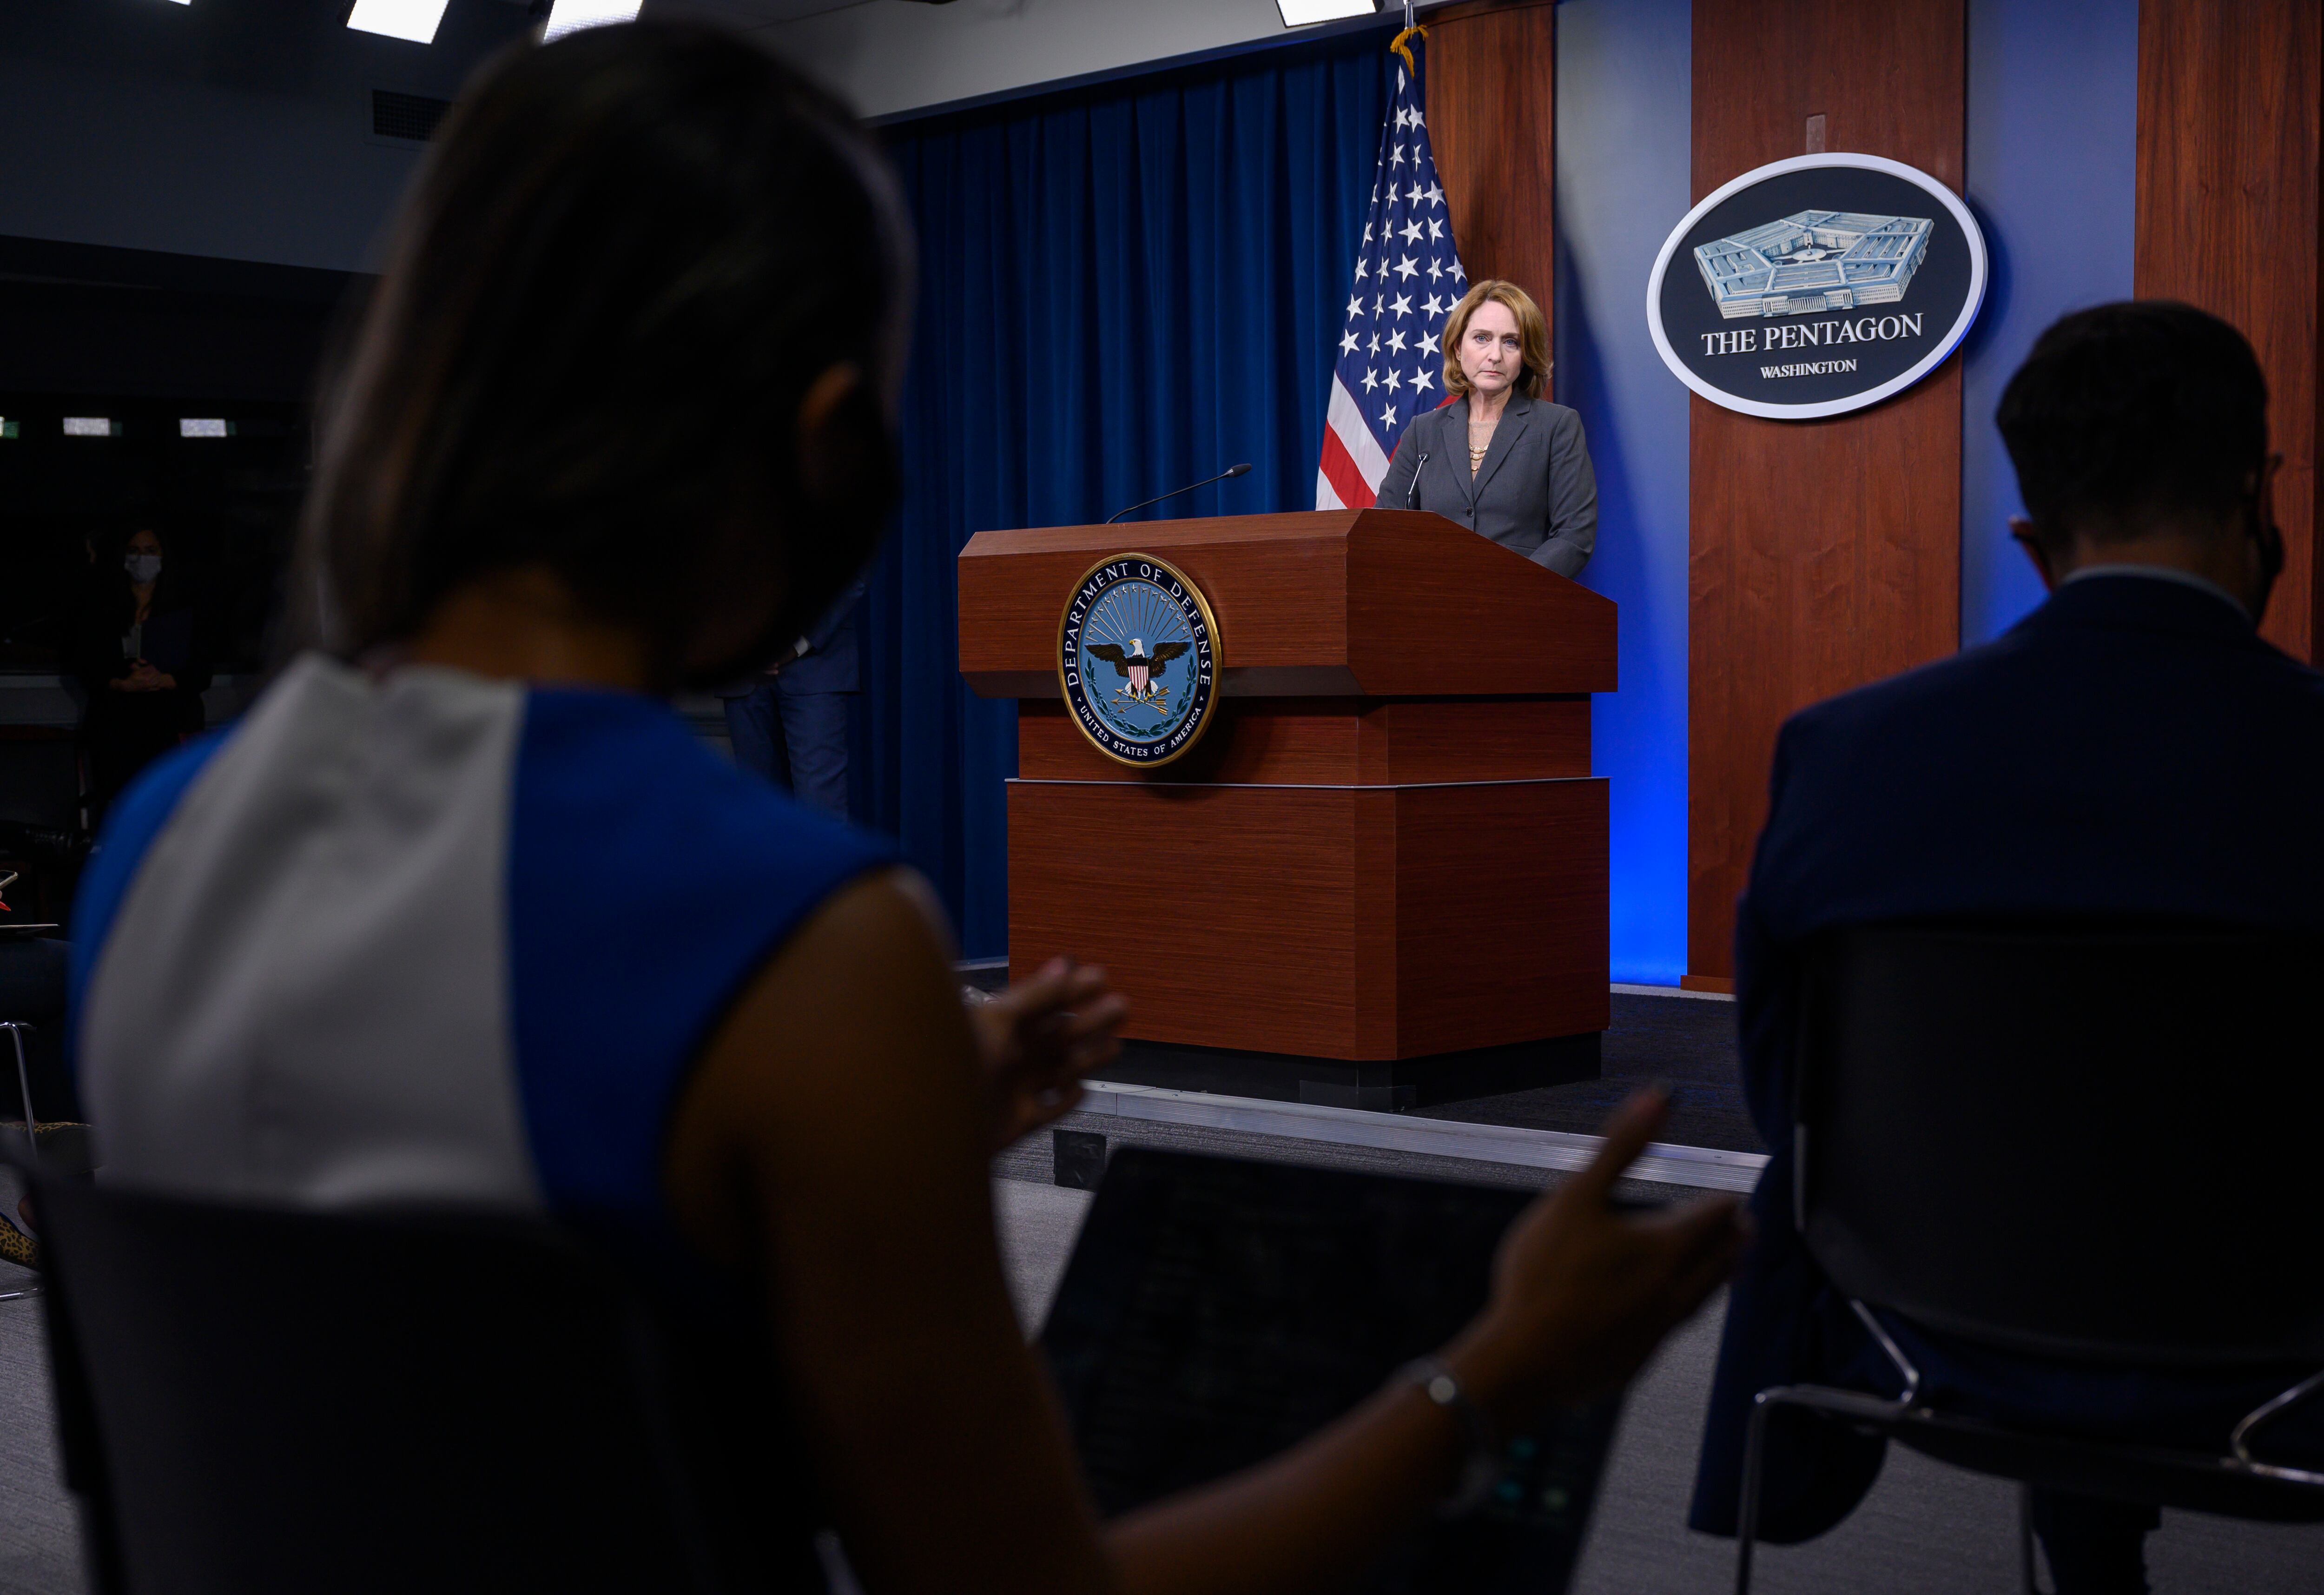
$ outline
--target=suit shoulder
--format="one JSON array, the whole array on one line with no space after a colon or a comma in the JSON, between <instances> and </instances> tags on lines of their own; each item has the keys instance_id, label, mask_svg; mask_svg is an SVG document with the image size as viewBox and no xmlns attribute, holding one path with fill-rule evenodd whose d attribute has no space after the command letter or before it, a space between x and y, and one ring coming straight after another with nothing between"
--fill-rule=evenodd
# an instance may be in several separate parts
<instances>
[{"instance_id":1,"label":"suit shoulder","mask_svg":"<svg viewBox=\"0 0 2324 1595\"><path fill-rule=\"evenodd\" d=\"M1391 453L1391 461L1419 447L1434 447L1438 411L1429 410L1415 416L1400 435Z\"/></svg>"},{"instance_id":2,"label":"suit shoulder","mask_svg":"<svg viewBox=\"0 0 2324 1595\"><path fill-rule=\"evenodd\" d=\"M1979 696L1996 687L2008 673L2010 646L2007 640L1974 648L1849 690L1797 711L1784 723L1784 734L1790 740L1812 739L1827 734L1855 735L1901 715L1910 716L1949 700Z\"/></svg>"}]
</instances>

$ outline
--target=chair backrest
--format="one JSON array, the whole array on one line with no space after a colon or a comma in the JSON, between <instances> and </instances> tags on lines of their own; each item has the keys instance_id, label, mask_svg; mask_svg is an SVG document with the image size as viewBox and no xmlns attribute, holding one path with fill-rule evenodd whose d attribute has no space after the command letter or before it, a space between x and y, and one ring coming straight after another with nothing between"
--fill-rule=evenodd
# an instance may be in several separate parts
<instances>
[{"instance_id":1,"label":"chair backrest","mask_svg":"<svg viewBox=\"0 0 2324 1595\"><path fill-rule=\"evenodd\" d=\"M719 1527L706 1523L698 1474L671 1410L664 1336L653 1318L601 1263L549 1225L442 1212L315 1213L230 1208L36 1176L36 1212L51 1263L49 1306L68 1474L92 1515L98 1589L149 1595L265 1595L273 1591L607 1590L695 1592L732 1587Z\"/></svg>"},{"instance_id":2,"label":"chair backrest","mask_svg":"<svg viewBox=\"0 0 2324 1595\"><path fill-rule=\"evenodd\" d=\"M2324 945L2314 939L2190 927L1890 925L1833 932L1810 949L1803 982L1794 1117L1799 1155L1796 1215L1813 1256L1841 1290L1919 1323L2015 1350L2114 1361L2190 1366L2324 1359L2324 1269L2315 1266L2324 1212L2318 1138L2324 1135L2324 1014L2317 1004Z\"/></svg>"}]
</instances>

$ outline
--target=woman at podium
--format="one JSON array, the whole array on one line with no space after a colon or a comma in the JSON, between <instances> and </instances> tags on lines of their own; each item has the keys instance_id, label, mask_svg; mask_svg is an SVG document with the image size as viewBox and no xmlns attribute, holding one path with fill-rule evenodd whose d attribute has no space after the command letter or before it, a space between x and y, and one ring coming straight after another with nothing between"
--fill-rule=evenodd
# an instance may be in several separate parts
<instances>
[{"instance_id":1,"label":"woman at podium","mask_svg":"<svg viewBox=\"0 0 2324 1595\"><path fill-rule=\"evenodd\" d=\"M1417 509L1442 514L1569 578L1580 576L1593 552L1597 516L1594 474L1577 412L1543 398L1550 366L1545 321L1535 301L1513 282L1492 279L1476 283L1452 310L1443 334L1443 379L1451 401L1414 419L1397 445L1375 501L1380 508Z\"/></svg>"}]
</instances>

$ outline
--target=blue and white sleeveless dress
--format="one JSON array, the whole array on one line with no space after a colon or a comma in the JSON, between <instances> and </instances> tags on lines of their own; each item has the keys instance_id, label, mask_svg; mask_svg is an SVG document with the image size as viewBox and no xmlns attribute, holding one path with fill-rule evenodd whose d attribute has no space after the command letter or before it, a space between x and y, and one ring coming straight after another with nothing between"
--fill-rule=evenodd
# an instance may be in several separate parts
<instances>
[{"instance_id":1,"label":"blue and white sleeveless dress","mask_svg":"<svg viewBox=\"0 0 2324 1595\"><path fill-rule=\"evenodd\" d=\"M678 1242L664 1202L661 1156L668 1120L696 1057L738 994L803 920L837 889L890 859L881 841L814 815L702 746L670 708L642 696L601 690L536 688L429 666L399 668L381 679L314 655L299 659L236 726L157 764L116 805L75 909L74 1028L78 1081L104 1178L179 1194L314 1207L417 1200L556 1216L666 1253Z\"/></svg>"}]
</instances>

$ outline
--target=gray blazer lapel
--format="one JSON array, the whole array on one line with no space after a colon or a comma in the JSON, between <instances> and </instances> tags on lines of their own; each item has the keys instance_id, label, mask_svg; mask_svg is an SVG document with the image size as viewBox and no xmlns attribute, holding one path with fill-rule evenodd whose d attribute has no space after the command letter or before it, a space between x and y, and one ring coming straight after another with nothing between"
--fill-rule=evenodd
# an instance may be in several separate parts
<instances>
[{"instance_id":1,"label":"gray blazer lapel","mask_svg":"<svg viewBox=\"0 0 2324 1595\"><path fill-rule=\"evenodd\" d=\"M1434 413L1439 418L1440 447L1445 467L1453 478L1464 501L1473 509L1476 500L1477 488L1467 467L1466 442L1469 402L1465 395Z\"/></svg>"},{"instance_id":2,"label":"gray blazer lapel","mask_svg":"<svg viewBox=\"0 0 2324 1595\"><path fill-rule=\"evenodd\" d=\"M1496 429L1486 456L1476 475L1471 503L1481 497L1495 474L1526 429L1534 401L1523 393L1513 393ZM1465 413L1462 444L1465 449Z\"/></svg>"}]
</instances>

